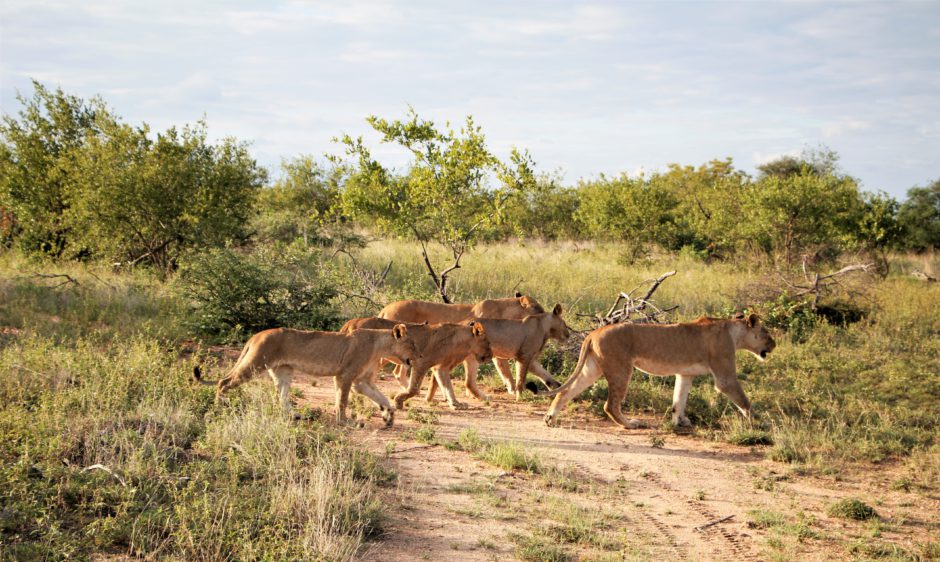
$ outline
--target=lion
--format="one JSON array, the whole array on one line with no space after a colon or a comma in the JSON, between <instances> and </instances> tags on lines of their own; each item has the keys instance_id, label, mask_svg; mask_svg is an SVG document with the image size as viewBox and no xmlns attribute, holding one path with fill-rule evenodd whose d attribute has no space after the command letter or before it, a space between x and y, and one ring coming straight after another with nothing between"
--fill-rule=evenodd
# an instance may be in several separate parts
<instances>
[{"instance_id":1,"label":"lion","mask_svg":"<svg viewBox=\"0 0 940 562\"><path fill-rule=\"evenodd\" d=\"M393 302L385 307L379 312L378 317L404 322L419 323L423 322L438 323L446 322L458 323L474 319L488 318L493 319L521 320L533 314L545 314L545 309L533 298L517 292L513 298L490 299L481 301L474 305L464 304L448 304L416 300L406 300ZM512 393L513 392L512 375L508 359L494 357L493 361L496 368ZM560 384L536 361L530 364L531 372L542 380L548 388L557 388ZM480 398L484 394L468 389L471 394Z\"/></svg>"},{"instance_id":2,"label":"lion","mask_svg":"<svg viewBox=\"0 0 940 562\"><path fill-rule=\"evenodd\" d=\"M336 388L336 422L345 424L349 393L351 386L378 405L387 428L394 424L394 407L375 385L375 378L381 357L389 357L408 365L420 357L413 339L409 337L405 324L396 324L390 329L363 329L347 334L319 331L306 331L282 328L265 330L252 336L245 345L239 358L227 375L217 381L216 400L220 399L224 392L247 381L259 372L266 371L277 385L277 392L285 413L290 414L289 390L295 373L313 376L333 376ZM200 368L196 366L193 372L194 379L203 384L214 384L202 380Z\"/></svg>"},{"instance_id":3,"label":"lion","mask_svg":"<svg viewBox=\"0 0 940 562\"><path fill-rule=\"evenodd\" d=\"M556 304L552 312L531 315L522 320L512 320L483 318L476 320L485 329L492 348L493 357L507 361L513 358L516 362L515 380L511 378L511 373L499 371L510 392L520 399L525 383L525 377L528 372L535 372L539 356L546 342L551 338L564 343L570 336L571 330L562 318L563 309L561 304ZM476 384L476 375L480 362L477 357L471 356L465 361L466 383L468 391L479 399L486 401L488 397L480 391ZM436 391L435 381L433 379L427 395L428 402L432 400ZM551 381L556 381L548 375Z\"/></svg>"},{"instance_id":4,"label":"lion","mask_svg":"<svg viewBox=\"0 0 940 562\"><path fill-rule=\"evenodd\" d=\"M463 304L450 304L416 300L404 300L391 303L384 307L376 317L387 319L415 323L459 323L482 317L493 318L521 319L531 314L544 313L543 307L533 298L517 292L515 298L490 299L481 301L475 305Z\"/></svg>"},{"instance_id":5,"label":"lion","mask_svg":"<svg viewBox=\"0 0 940 562\"><path fill-rule=\"evenodd\" d=\"M399 380L405 390L397 394L394 399L397 409L403 409L405 401L419 392L425 375L429 369L434 370L434 380L443 387L449 406L454 410L464 409L468 406L456 399L449 374L453 368L466 360L485 362L490 360L493 356L485 328L479 321L472 320L461 324L445 323L428 325L424 324L409 324L409 333L412 337L421 356L411 364L411 376L405 380L405 365L400 365ZM385 328L396 324L396 321L379 318L358 318L348 321L340 330L348 332L363 328ZM392 363L398 363L393 359L389 359Z\"/></svg>"},{"instance_id":6,"label":"lion","mask_svg":"<svg viewBox=\"0 0 940 562\"><path fill-rule=\"evenodd\" d=\"M608 396L604 410L613 421L628 429L640 427L637 420L625 420L621 408L634 367L650 375L663 376L676 375L672 409L672 421L678 426L692 425L685 415L686 402L695 376L709 374L713 375L715 388L730 399L746 418L751 417L751 406L736 377L735 351L740 349L755 354L762 362L777 345L755 314L730 319L700 318L690 323L670 324L619 324L602 327L590 333L581 346L579 360L569 380L561 387L544 395L556 395L544 419L549 426L553 425L564 406L603 375L608 381Z\"/></svg>"}]
</instances>

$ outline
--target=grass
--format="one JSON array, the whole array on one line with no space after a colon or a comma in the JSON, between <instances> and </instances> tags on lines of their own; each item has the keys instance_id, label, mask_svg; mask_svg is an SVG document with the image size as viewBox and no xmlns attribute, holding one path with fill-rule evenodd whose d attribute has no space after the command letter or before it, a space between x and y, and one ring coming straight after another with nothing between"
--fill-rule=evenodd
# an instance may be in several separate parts
<instances>
[{"instance_id":1,"label":"grass","mask_svg":"<svg viewBox=\"0 0 940 562\"><path fill-rule=\"evenodd\" d=\"M301 423L288 423L280 416L269 385L246 385L216 405L210 388L190 386L187 379L195 360L186 353L201 346L186 332L188 308L171 283L162 284L142 271L116 272L106 265L32 262L8 251L0 254L0 486L3 496L0 531L5 556L15 559L91 558L100 555L158 556L174 559L351 559L383 525L377 488L392 476L313 415ZM778 347L765 364L739 353L738 374L754 406L756 421L745 422L704 376L695 380L686 411L695 426L722 440L764 449L771 458L801 470L836 474L845 463L895 462L902 466L894 487L914 493L935 494L940 480L940 420L934 415L940 384L940 287L912 280L904 273L912 267L937 272L937 255L924 257L900 256L890 277L870 280L858 300L868 312L862 321L840 328L819 321L797 337L777 330ZM533 243L482 245L466 255L451 283L457 301L510 295L517 289L536 296L543 305L565 304L567 322L579 330L591 325L582 315L606 310L615 295L673 268L679 271L655 293L659 303L678 306L676 319L722 314L745 304L760 312L772 274L760 263L704 263L693 258L664 256L628 265L615 244ZM361 263L379 269L394 260L384 289L373 298L384 303L397 298L434 298L414 244L379 240L361 251ZM522 444L489 442L470 429L459 435L456 445L503 469L545 474L553 469ZM662 416L670 407L673 380L636 374L623 407L633 415ZM526 559L570 559L572 549L556 544L580 532L559 520L541 531L557 537L553 543L517 539L518 557ZM553 344L542 361L555 375L567 376L573 364L570 354ZM607 386L600 380L573 405L602 415ZM811 523L787 520L779 537L811 537ZM347 317L376 311L367 304L354 299L340 304ZM427 429L425 439L435 440L433 415L409 412ZM860 555L875 556L880 545L867 543ZM784 559L791 548L785 545L776 556ZM936 542L921 549L935 554Z\"/></svg>"},{"instance_id":2,"label":"grass","mask_svg":"<svg viewBox=\"0 0 940 562\"><path fill-rule=\"evenodd\" d=\"M847 498L838 501L830 506L827 511L830 516L860 521L878 518L878 514L873 508L862 501L854 498Z\"/></svg>"},{"instance_id":3,"label":"grass","mask_svg":"<svg viewBox=\"0 0 940 562\"><path fill-rule=\"evenodd\" d=\"M0 413L0 484L3 506L0 522L1 558L18 560L142 556L189 560L352 559L382 527L383 509L377 491L390 477L371 456L356 449L329 428L315 422L292 423L284 419L268 385L248 385L232 393L226 403L214 404L212 388L190 385L189 374L196 359L181 355L180 303L164 286L139 275L120 276L91 266L30 264L6 256L0 266ZM47 279L18 276L32 269L65 273L78 282L56 287Z\"/></svg>"},{"instance_id":4,"label":"grass","mask_svg":"<svg viewBox=\"0 0 940 562\"><path fill-rule=\"evenodd\" d=\"M912 279L908 274L912 267L935 272L940 270L940 255L892 257L892 274L886 279L858 276L849 282L859 293L851 299L867 311L863 320L840 328L819 320L792 333L775 330L778 347L765 364L743 352L737 355L739 377L753 404L756 421L744 422L731 403L713 389L710 377L697 377L686 410L695 427L718 439L743 446L765 447L773 460L807 466L822 473L835 472L848 463L872 463L927 455L936 459L940 419L930 414L940 392L940 287ZM690 257L660 256L633 264L623 261L617 244L556 242L481 245L465 256L450 285L456 301L467 302L508 295L517 290L534 295L543 305L564 304L566 321L576 329L590 329L590 321L581 315L606 311L615 295L673 268L679 273L662 284L655 296L662 305L679 305L674 318L684 320L703 315L723 315L744 305L766 315L775 310L773 302L783 288L772 267L759 261L709 264ZM362 261L380 269L392 259L394 265L382 301L420 297L435 299L415 245L407 242L383 240L372 243L361 252ZM623 408L631 415L663 416L671 405L673 378L651 377L635 372ZM588 409L601 417L608 390L603 379L582 394L573 407ZM551 346L543 357L543 364L564 380L574 364L572 357ZM447 258L439 248L432 257Z\"/></svg>"}]
</instances>

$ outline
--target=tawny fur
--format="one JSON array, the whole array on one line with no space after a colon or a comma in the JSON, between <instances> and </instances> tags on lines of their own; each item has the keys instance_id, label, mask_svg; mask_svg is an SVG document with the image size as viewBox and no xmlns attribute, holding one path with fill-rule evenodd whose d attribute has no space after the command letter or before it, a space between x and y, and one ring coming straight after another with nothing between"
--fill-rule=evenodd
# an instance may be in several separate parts
<instances>
[{"instance_id":1,"label":"tawny fur","mask_svg":"<svg viewBox=\"0 0 940 562\"><path fill-rule=\"evenodd\" d=\"M443 387L450 407L454 409L462 409L467 406L456 399L449 374L452 369L469 358L479 362L489 361L493 356L484 326L478 321L473 320L460 324L449 323L433 324L409 324L409 333L415 341L416 347L421 357L412 364L410 377L405 378L405 366L400 365L399 379L405 390L395 396L396 408L403 408L405 401L418 393L424 378L428 370L434 370L434 381ZM347 331L363 328L381 328L394 325L395 321L378 318L356 318L346 323L340 331Z\"/></svg>"},{"instance_id":2,"label":"tawny fur","mask_svg":"<svg viewBox=\"0 0 940 562\"><path fill-rule=\"evenodd\" d=\"M735 351L740 349L756 354L762 361L775 347L775 342L755 314L745 318L725 319L701 318L693 322L680 324L620 324L603 327L591 332L582 344L578 363L566 384L547 395L557 394L544 420L551 426L565 405L602 376L608 380L608 395L604 411L617 423L628 428L635 428L639 422L624 419L621 407L634 368L652 375L662 376L677 375L673 403L673 421L678 425L690 425L684 411L694 376L712 374L715 388L730 399L746 417L750 417L750 403L743 391L736 376Z\"/></svg>"},{"instance_id":3,"label":"tawny fur","mask_svg":"<svg viewBox=\"0 0 940 562\"><path fill-rule=\"evenodd\" d=\"M548 339L554 339L560 342L566 341L570 336L571 331L562 318L563 310L561 304L556 304L553 312L532 315L520 320L482 318L477 320L486 330L498 371L506 384L509 391L519 399L524 388L526 374L531 371L542 379L547 385L558 384L552 376L546 372L537 361ZM476 376L480 361L469 356L465 362L466 382L468 390L479 399L487 400L486 396L480 392L476 384ZM516 360L516 371L514 379L508 368L509 359ZM427 397L428 401L432 400L437 388L433 379Z\"/></svg>"},{"instance_id":4,"label":"tawny fur","mask_svg":"<svg viewBox=\"0 0 940 562\"><path fill-rule=\"evenodd\" d=\"M299 375L322 377L329 376L334 377L336 389L336 418L338 423L344 423L350 388L354 388L377 404L387 425L393 425L394 407L375 385L374 379L381 357L390 357L407 364L419 357L413 339L409 337L407 326L397 323L392 329L380 330L363 329L347 334L318 331L306 331L280 328L262 331L251 337L245 345L240 357L228 374L217 382L217 400L226 391L248 381L258 373L267 372L276 384L281 403L286 412L290 411L289 391L293 377ZM194 371L194 377L202 383L198 367Z\"/></svg>"}]
</instances>

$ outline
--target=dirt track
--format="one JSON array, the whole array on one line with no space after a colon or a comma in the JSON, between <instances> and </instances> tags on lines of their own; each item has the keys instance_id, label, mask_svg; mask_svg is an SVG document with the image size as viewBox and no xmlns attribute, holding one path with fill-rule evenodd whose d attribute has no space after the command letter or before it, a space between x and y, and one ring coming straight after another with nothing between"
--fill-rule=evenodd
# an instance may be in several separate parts
<instances>
[{"instance_id":1,"label":"dirt track","mask_svg":"<svg viewBox=\"0 0 940 562\"><path fill-rule=\"evenodd\" d=\"M428 405L418 396L408 406L437 414L433 428L437 441L455 441L462 429L474 427L482 439L520 442L579 483L576 492L546 485L546 477L504 472L463 451L425 445L414 438L421 424L399 411L394 428L385 430L377 416L366 420L363 429L350 429L355 439L384 459L399 476L399 487L388 494L392 514L381 539L372 544L365 560L515 560L513 534L529 535L544 522L551 505L566 503L587 507L601 505L621 538L617 551L605 552L582 545L570 545L570 550L589 560L602 553L603 559L744 560L787 559L818 560L854 558L846 549L849 541L872 533L864 524L829 518L825 508L842 497L857 497L874 504L884 520L902 522L879 530L880 539L912 548L940 525L940 503L936 499L889 489L893 476L886 471L870 471L824 479L795 475L788 465L768 461L760 451L654 430L627 431L589 414L565 413L558 428L547 428L541 419L547 403L519 403L494 389L489 406L467 398L471 409L451 412L443 401ZM772 530L747 525L756 509L783 514L789 522L805 521L812 535L791 537ZM333 384L322 380L314 387L302 383L303 401L333 414ZM394 395L398 384L388 379L379 383L386 395ZM729 516L734 517L703 529L696 528ZM768 547L768 538L778 540L773 550Z\"/></svg>"}]
</instances>

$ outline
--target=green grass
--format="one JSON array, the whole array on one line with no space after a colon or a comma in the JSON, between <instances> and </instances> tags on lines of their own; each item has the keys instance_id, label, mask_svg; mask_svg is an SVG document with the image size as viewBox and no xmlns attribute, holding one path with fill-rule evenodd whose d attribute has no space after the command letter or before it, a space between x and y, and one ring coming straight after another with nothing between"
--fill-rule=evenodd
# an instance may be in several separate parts
<instances>
[{"instance_id":1,"label":"green grass","mask_svg":"<svg viewBox=\"0 0 940 562\"><path fill-rule=\"evenodd\" d=\"M142 556L187 560L352 559L381 528L384 514L377 490L390 479L374 458L347 444L341 435L317 423L285 421L269 385L248 385L232 393L226 403L214 404L212 388L190 385L189 376L196 358L181 356L180 305L165 287L140 275L120 276L91 266L26 264L6 255L0 265L0 422L1 558L17 560ZM51 288L47 279L18 276L33 267L41 271L65 272L79 282Z\"/></svg>"},{"instance_id":2,"label":"green grass","mask_svg":"<svg viewBox=\"0 0 940 562\"><path fill-rule=\"evenodd\" d=\"M686 411L695 426L722 440L744 446L767 446L770 457L781 462L804 464L822 472L837 471L843 464L903 459L937 445L940 421L932 412L940 393L940 286L916 281L906 274L914 267L930 272L940 271L940 254L894 256L889 278L857 276L847 281L858 294L846 296L867 312L861 321L841 328L821 321L802 327L798 335L776 330L777 348L765 364L742 352L737 359L740 380L753 405L757 420L746 425L730 402L713 389L710 377L697 377ZM505 296L517 290L534 295L546 307L561 301L566 307L566 321L577 329L591 328L590 320L577 315L606 311L615 295L673 268L679 273L665 281L655 295L660 304L680 306L674 317L682 321L702 315L722 315L745 305L765 315L775 311L773 302L784 287L771 266L762 262L706 263L693 258L662 255L628 266L617 244L556 242L482 245L465 255L452 280L453 295L460 303ZM363 261L377 268L392 260L394 264L383 302L406 297L435 298L415 244L385 240L372 243L361 252ZM634 374L623 408L632 415L664 416L671 405L673 378ZM582 394L573 407L586 408L602 417L608 390L603 379ZM563 379L568 376L575 361L552 345L542 363ZM434 257L446 260L445 252L434 248Z\"/></svg>"},{"instance_id":3,"label":"green grass","mask_svg":"<svg viewBox=\"0 0 940 562\"><path fill-rule=\"evenodd\" d=\"M830 516L861 521L878 518L878 514L873 508L862 501L854 498L847 498L838 501L830 506L827 511Z\"/></svg>"}]
</instances>

